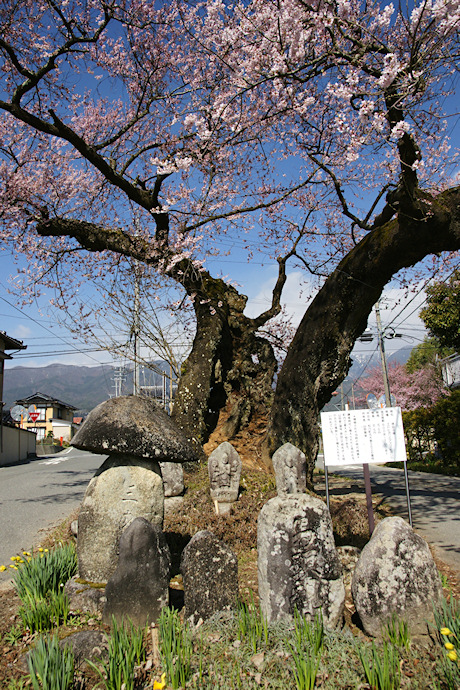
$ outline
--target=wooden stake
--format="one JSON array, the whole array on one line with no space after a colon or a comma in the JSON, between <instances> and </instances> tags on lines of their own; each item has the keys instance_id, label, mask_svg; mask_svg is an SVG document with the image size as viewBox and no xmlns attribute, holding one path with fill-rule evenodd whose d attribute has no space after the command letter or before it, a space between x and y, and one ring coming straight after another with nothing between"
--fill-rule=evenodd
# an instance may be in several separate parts
<instances>
[{"instance_id":1,"label":"wooden stake","mask_svg":"<svg viewBox=\"0 0 460 690\"><path fill-rule=\"evenodd\" d=\"M158 629L155 623L152 622L150 627L151 629L152 645L152 649L153 665L157 668L160 664L159 641L159 636Z\"/></svg>"},{"instance_id":2,"label":"wooden stake","mask_svg":"<svg viewBox=\"0 0 460 690\"><path fill-rule=\"evenodd\" d=\"M372 495L370 479L369 466L366 462L363 466L364 479L366 496L366 502L368 515L369 531L371 537L374 530L375 525L374 518L372 500Z\"/></svg>"}]
</instances>

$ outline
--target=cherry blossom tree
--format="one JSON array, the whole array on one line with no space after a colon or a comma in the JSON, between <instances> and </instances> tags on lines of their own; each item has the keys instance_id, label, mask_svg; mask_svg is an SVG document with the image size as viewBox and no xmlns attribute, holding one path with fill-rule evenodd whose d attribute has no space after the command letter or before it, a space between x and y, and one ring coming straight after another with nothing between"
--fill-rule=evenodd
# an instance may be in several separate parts
<instances>
[{"instance_id":1,"label":"cherry blossom tree","mask_svg":"<svg viewBox=\"0 0 460 690\"><path fill-rule=\"evenodd\" d=\"M404 410L412 410L421 407L430 407L447 394L438 371L434 365L429 364L409 374L404 364L389 364L388 372L391 394L395 396L396 404ZM377 366L370 370L368 375L359 381L359 387L356 392L355 399L357 406L366 407L366 397L368 393L373 393L378 397L385 394L381 367Z\"/></svg>"},{"instance_id":2,"label":"cherry blossom tree","mask_svg":"<svg viewBox=\"0 0 460 690\"><path fill-rule=\"evenodd\" d=\"M458 61L459 6L452 0L424 0L409 10L378 2L281 0L178 2L44 0L4 2L0 11L2 66L1 121L0 125L3 239L29 258L36 282L75 283L76 277L123 273L126 256L155 269L157 281L174 281L182 288L195 313L197 334L180 383L174 414L179 423L198 444L205 439L223 405L234 392L244 401L231 412L232 434L254 405L269 397L275 362L271 345L256 332L279 312L287 260L322 278L323 284L297 330L278 378L267 438L267 456L287 440L306 451L311 471L317 449L317 414L347 372L350 352L385 284L398 272L428 257L460 248L459 191L452 177L454 162L440 106L455 78ZM244 315L246 300L235 288L206 270L206 257L219 252L219 237L247 237L249 253L257 246L278 261L279 271L270 308L253 320ZM137 213L140 231L129 221Z\"/></svg>"},{"instance_id":3,"label":"cherry blossom tree","mask_svg":"<svg viewBox=\"0 0 460 690\"><path fill-rule=\"evenodd\" d=\"M396 272L419 263L425 256L459 249L460 231L458 212L460 193L454 177L456 158L449 148L440 106L458 69L460 12L457 3L425 1L397 11L392 4L341 1L308 4L294 1L279 3L239 3L231 19L237 18L230 33L214 30L216 52L224 53L230 42L246 55L237 65L229 61L229 73L236 73L242 92L251 92L255 107L261 108L286 146L286 155L294 146L316 176L329 182L329 206L321 208L322 227L333 228L334 238L327 237L328 255L320 254L315 264L304 262L311 271L327 270L327 279L299 325L278 378L267 441L268 455L288 440L305 450L311 471L318 446L318 413L348 371L352 346L365 327L370 312L386 284ZM235 118L241 103L235 98L232 102Z\"/></svg>"},{"instance_id":4,"label":"cherry blossom tree","mask_svg":"<svg viewBox=\"0 0 460 690\"><path fill-rule=\"evenodd\" d=\"M238 400L231 412L231 434L257 405L265 405L272 397L271 381L277 364L269 341L255 333L279 311L288 253L279 258L279 274L270 308L252 320L243 314L247 298L219 277L214 278L203 266L206 256L217 253L216 238L227 231L245 232L240 216L282 203L287 193L286 182L273 179L262 169L256 178L242 174L260 160L259 141L236 137L228 123L212 116L217 67L206 67L184 39L180 9L173 4L154 6L149 2L47 2L3 3L1 10L2 91L1 110L2 239L29 260L29 286L50 285L58 289L57 305L75 306L84 316L85 306L78 303L78 290L88 278L110 286L113 276L126 283L132 259L151 268L151 290L173 280L184 291L178 303L188 300L195 314L196 330L192 351L184 367L174 409L176 420L198 444L204 441L222 407L235 391ZM199 98L201 110L197 116L195 104Z\"/></svg>"}]
</instances>

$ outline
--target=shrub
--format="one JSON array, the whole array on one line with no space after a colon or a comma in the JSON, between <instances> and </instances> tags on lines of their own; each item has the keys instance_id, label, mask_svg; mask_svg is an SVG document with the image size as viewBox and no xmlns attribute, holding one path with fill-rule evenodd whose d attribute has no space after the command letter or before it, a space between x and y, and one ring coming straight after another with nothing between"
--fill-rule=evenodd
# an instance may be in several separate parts
<instances>
[{"instance_id":1,"label":"shrub","mask_svg":"<svg viewBox=\"0 0 460 690\"><path fill-rule=\"evenodd\" d=\"M433 469L452 468L458 468L458 458L460 454L460 437L458 433L460 422L460 390L452 392L448 397L440 399L437 403L430 408L420 408L415 410L403 412L403 419L406 438L406 447L409 460L425 464L427 468Z\"/></svg>"}]
</instances>

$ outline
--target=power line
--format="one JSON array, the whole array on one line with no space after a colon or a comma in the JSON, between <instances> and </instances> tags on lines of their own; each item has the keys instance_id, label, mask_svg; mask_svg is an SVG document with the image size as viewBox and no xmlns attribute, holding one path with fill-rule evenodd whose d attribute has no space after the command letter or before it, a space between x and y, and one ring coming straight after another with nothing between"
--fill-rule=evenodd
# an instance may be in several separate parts
<instances>
[{"instance_id":1,"label":"power line","mask_svg":"<svg viewBox=\"0 0 460 690\"><path fill-rule=\"evenodd\" d=\"M76 352L85 356L97 363L99 365L103 364L102 363L90 355L76 347L68 343L65 339L60 336L53 333L52 331L37 320L30 316L28 318L34 323L42 328L53 336L53 338L56 338L62 342L68 347L71 347L71 351L70 354L74 354ZM21 313L18 307L8 301L4 297L0 296L0 300L6 303L8 306ZM106 378L106 385L109 385ZM57 353L52 353L50 354L54 355ZM104 374L105 377L105 371Z\"/></svg>"}]
</instances>

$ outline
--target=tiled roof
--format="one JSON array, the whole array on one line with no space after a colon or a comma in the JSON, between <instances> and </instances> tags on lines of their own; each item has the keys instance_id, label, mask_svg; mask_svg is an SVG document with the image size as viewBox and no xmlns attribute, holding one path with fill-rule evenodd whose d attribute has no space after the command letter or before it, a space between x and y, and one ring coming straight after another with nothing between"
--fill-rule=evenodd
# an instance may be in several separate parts
<instances>
[{"instance_id":1,"label":"tiled roof","mask_svg":"<svg viewBox=\"0 0 460 690\"><path fill-rule=\"evenodd\" d=\"M15 401L16 403L21 405L26 406L30 404L36 404L42 402L51 405L56 404L71 410L75 410L79 408L59 400L57 398L38 392L37 392L23 399Z\"/></svg>"}]
</instances>

